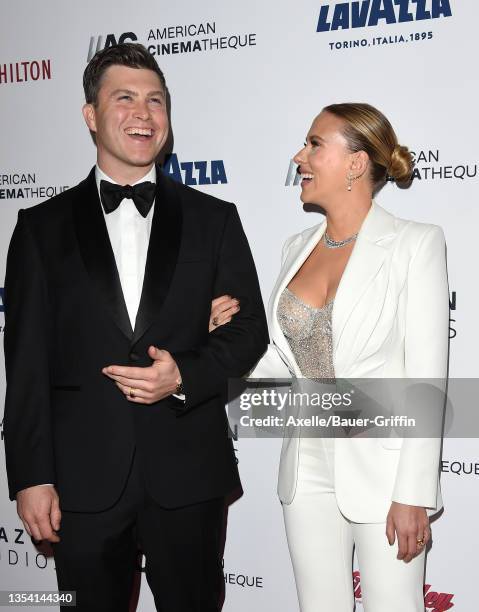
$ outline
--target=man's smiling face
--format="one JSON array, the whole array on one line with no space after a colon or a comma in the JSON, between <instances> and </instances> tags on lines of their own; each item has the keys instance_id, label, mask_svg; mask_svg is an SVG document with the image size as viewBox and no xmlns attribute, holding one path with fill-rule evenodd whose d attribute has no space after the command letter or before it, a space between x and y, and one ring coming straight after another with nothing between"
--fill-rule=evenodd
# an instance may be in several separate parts
<instances>
[{"instance_id":1,"label":"man's smiling face","mask_svg":"<svg viewBox=\"0 0 479 612\"><path fill-rule=\"evenodd\" d=\"M153 164L168 136L169 125L166 106L166 93L158 75L150 69L132 68L120 65L113 65L106 70L101 81L96 105L86 104L82 110L89 129L95 133L98 152L98 162L103 171L115 179L124 176L129 180L132 172L140 170L140 176Z\"/></svg>"}]
</instances>

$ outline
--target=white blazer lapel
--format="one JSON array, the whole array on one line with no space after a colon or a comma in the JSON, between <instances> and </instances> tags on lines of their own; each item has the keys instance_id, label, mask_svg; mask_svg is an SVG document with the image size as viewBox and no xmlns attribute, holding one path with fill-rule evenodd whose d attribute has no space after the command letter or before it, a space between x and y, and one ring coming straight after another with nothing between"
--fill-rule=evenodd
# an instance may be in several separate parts
<instances>
[{"instance_id":1,"label":"white blazer lapel","mask_svg":"<svg viewBox=\"0 0 479 612\"><path fill-rule=\"evenodd\" d=\"M285 288L303 264L321 238L325 230L326 223L324 222L302 233L290 246L278 279L273 289L268 308L268 315L271 338L283 358L290 365L290 370L294 372L296 376L301 377L301 372L290 348L289 344L280 327L277 317L277 311L279 299Z\"/></svg>"},{"instance_id":2,"label":"white blazer lapel","mask_svg":"<svg viewBox=\"0 0 479 612\"><path fill-rule=\"evenodd\" d=\"M344 371L344 365L351 360L355 359L356 355L352 349L354 342L360 339L361 329L355 324L354 329L355 338L349 337L347 333L347 323L354 311L361 306L361 300L371 284L379 274L389 252L387 247L390 242L383 246L381 242L386 238L395 234L395 228L394 217L373 202L370 210L363 223L354 247L338 287L334 303L332 316L333 346L335 369L337 373ZM385 286L380 285L381 296L378 292L376 303L380 306L387 288L387 278L385 277ZM364 313L365 319L374 305L368 300L367 309ZM361 345L360 341L357 346Z\"/></svg>"}]
</instances>

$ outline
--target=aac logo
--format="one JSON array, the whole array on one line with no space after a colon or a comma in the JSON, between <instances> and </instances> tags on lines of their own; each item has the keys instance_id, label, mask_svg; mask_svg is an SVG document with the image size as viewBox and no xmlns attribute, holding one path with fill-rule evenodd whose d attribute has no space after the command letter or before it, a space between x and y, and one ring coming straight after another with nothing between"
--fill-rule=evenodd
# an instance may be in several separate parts
<instances>
[{"instance_id":1,"label":"aac logo","mask_svg":"<svg viewBox=\"0 0 479 612\"><path fill-rule=\"evenodd\" d=\"M0 287L0 312L4 312L5 308L4 307L4 288L2 287Z\"/></svg>"},{"instance_id":2,"label":"aac logo","mask_svg":"<svg viewBox=\"0 0 479 612\"><path fill-rule=\"evenodd\" d=\"M103 35L96 36L92 36L90 39L87 61L89 62L91 58L95 55L95 53L102 49L110 47L121 43L137 41L138 40L136 34L132 32L126 32L117 37L113 34L109 34L104 37Z\"/></svg>"}]
</instances>

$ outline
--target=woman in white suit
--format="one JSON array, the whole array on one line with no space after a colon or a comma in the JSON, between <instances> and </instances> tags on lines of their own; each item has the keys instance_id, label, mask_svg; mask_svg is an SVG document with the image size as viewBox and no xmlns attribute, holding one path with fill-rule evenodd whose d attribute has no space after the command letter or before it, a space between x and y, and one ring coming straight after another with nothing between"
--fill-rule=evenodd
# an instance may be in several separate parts
<instances>
[{"instance_id":1,"label":"woman in white suit","mask_svg":"<svg viewBox=\"0 0 479 612\"><path fill-rule=\"evenodd\" d=\"M337 104L326 107L313 121L304 146L294 158L301 176L301 201L322 207L326 219L320 224L288 239L283 249L281 270L269 303L270 347L252 375L256 377L361 378L416 378L445 380L447 375L449 307L444 235L439 227L396 218L374 202L373 196L390 177L399 183L410 180L413 159L407 149L399 145L392 126L381 112L367 104ZM431 536L428 517L442 508L438 479L440 452L439 438L363 439L289 437L284 440L280 463L278 492L283 505L285 525L296 582L301 612L351 612L354 608L352 557L355 546L360 571L363 605L366 612L424 612L423 587L425 547ZM234 304L224 296L213 305L211 326L224 324L234 312Z\"/></svg>"}]
</instances>

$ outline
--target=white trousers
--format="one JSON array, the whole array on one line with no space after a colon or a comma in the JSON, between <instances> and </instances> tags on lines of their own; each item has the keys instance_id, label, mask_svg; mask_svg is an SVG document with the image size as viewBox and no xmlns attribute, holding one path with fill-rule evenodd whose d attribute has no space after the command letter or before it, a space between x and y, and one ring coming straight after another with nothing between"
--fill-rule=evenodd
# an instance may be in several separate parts
<instances>
[{"instance_id":1,"label":"white trousers","mask_svg":"<svg viewBox=\"0 0 479 612\"><path fill-rule=\"evenodd\" d=\"M365 612L424 612L423 583L424 579L425 555L424 551L408 563L397 559L397 539L393 546L389 545L385 532L385 524L365 524L353 523L343 516L338 507L334 490L334 440L317 438L301 438L300 443L297 489L292 503L283 507L287 539L293 567L301 612L352 612L354 608L353 580L352 575L353 551L355 547L358 562L363 605Z\"/></svg>"}]
</instances>

